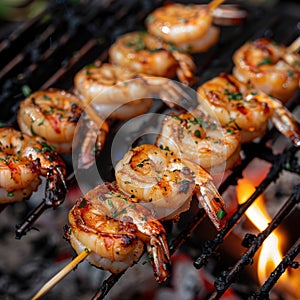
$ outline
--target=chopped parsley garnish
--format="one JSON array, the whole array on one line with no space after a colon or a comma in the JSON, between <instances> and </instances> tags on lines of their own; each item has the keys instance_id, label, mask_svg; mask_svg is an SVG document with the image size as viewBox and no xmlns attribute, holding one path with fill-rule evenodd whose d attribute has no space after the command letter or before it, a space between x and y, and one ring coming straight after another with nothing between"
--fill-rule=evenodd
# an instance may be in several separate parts
<instances>
[{"instance_id":1,"label":"chopped parsley garnish","mask_svg":"<svg viewBox=\"0 0 300 300\"><path fill-rule=\"evenodd\" d=\"M43 96L44 100L48 100L47 101L51 100L51 98L45 94Z\"/></svg>"},{"instance_id":2,"label":"chopped parsley garnish","mask_svg":"<svg viewBox=\"0 0 300 300\"><path fill-rule=\"evenodd\" d=\"M32 124L30 127L30 131L32 135L33 136L37 136L37 134L34 130Z\"/></svg>"},{"instance_id":3,"label":"chopped parsley garnish","mask_svg":"<svg viewBox=\"0 0 300 300\"><path fill-rule=\"evenodd\" d=\"M29 96L31 93L31 88L27 85L23 85L21 89L22 89L22 92L25 97Z\"/></svg>"},{"instance_id":4,"label":"chopped parsley garnish","mask_svg":"<svg viewBox=\"0 0 300 300\"><path fill-rule=\"evenodd\" d=\"M265 58L258 63L257 66L268 65L272 64L272 61L270 57L267 57Z\"/></svg>"},{"instance_id":5,"label":"chopped parsley garnish","mask_svg":"<svg viewBox=\"0 0 300 300\"><path fill-rule=\"evenodd\" d=\"M228 99L231 100L242 100L243 98L241 93L239 92L235 92L237 93L231 93L228 95Z\"/></svg>"},{"instance_id":6,"label":"chopped parsley garnish","mask_svg":"<svg viewBox=\"0 0 300 300\"><path fill-rule=\"evenodd\" d=\"M153 15L149 15L146 19L145 22L149 24L150 23L154 21L155 17Z\"/></svg>"},{"instance_id":7,"label":"chopped parsley garnish","mask_svg":"<svg viewBox=\"0 0 300 300\"><path fill-rule=\"evenodd\" d=\"M194 133L195 136L199 138L201 137L201 135L200 130L195 130Z\"/></svg>"},{"instance_id":8,"label":"chopped parsley garnish","mask_svg":"<svg viewBox=\"0 0 300 300\"><path fill-rule=\"evenodd\" d=\"M226 213L223 209L220 209L216 214L217 218L220 220L225 217Z\"/></svg>"},{"instance_id":9,"label":"chopped parsley garnish","mask_svg":"<svg viewBox=\"0 0 300 300\"><path fill-rule=\"evenodd\" d=\"M79 207L80 208L84 208L85 207L87 203L85 199L83 199L80 204Z\"/></svg>"}]
</instances>

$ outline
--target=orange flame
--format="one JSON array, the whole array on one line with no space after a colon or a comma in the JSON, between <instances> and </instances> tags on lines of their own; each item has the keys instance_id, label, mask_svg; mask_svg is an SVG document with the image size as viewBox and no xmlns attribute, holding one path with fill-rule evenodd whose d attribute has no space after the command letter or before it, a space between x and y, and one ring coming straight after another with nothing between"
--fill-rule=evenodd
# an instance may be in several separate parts
<instances>
[{"instance_id":1,"label":"orange flame","mask_svg":"<svg viewBox=\"0 0 300 300\"><path fill-rule=\"evenodd\" d=\"M280 249L280 245L284 239L277 231L270 234L268 238L264 242L261 248L261 251L258 260L257 276L260 284L263 284L270 274L277 266L279 264L283 257L282 253ZM247 210L245 214L248 218L259 231L263 231L268 225L271 219L266 210L264 202L263 196L259 196L251 206ZM300 297L300 293L298 288L300 281L299 270L287 270L290 272L285 272L280 278L278 282L281 289L294 294L293 296ZM236 191L239 204L244 203L251 195L255 190L254 184L246 178L239 180L239 182Z\"/></svg>"}]
</instances>

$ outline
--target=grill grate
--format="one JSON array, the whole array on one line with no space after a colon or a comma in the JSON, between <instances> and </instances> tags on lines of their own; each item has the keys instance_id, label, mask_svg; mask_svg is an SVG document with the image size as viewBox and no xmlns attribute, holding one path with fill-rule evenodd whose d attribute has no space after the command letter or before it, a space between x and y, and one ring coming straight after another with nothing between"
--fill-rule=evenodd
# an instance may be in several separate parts
<instances>
[{"instance_id":1,"label":"grill grate","mask_svg":"<svg viewBox=\"0 0 300 300\"><path fill-rule=\"evenodd\" d=\"M52 87L71 89L74 75L85 65L99 58L103 60L107 59L107 49L117 36L127 31L143 29L143 21L146 15L164 1L113 1L96 1L88 0L82 5L72 5L64 1L51 3L47 9L33 19L23 24L0 43L0 84L2 92L0 96L0 121L7 125L16 125L16 113L19 103L29 91ZM244 24L236 27L222 28L221 39L219 44L206 53L194 56L200 75L196 86L224 71L230 72L233 66L231 58L234 51L247 40L263 36L270 37L283 44L290 44L300 33L298 18L300 11L300 6L292 3L280 3L273 8L246 6L250 16ZM298 149L294 147L287 147L282 153L274 154L270 144L275 142L279 135L273 128L258 143L251 143L242 146L244 157L240 165L234 169L219 189L222 194L231 186L236 185L238 179L242 177L242 173L256 157L272 164L270 171L246 202L242 204L229 220L227 226L212 238L203 243L194 264L196 268L204 267L241 219L249 206L274 182L281 176L283 170L300 175L300 167L297 157ZM209 299L218 299L236 279L246 265L252 264L254 255L267 237L288 215L300 201L299 191L300 186L297 185L287 201L272 220L266 230L256 236L247 234L242 243L247 249L229 271L224 270L215 283L215 290ZM265 299L281 275L290 266L296 268L300 265L293 261L300 251L299 240L287 252L285 257L258 292L252 295L249 299ZM205 218L204 210L199 211L170 243L170 250L172 254L184 244L188 242L192 234ZM48 208L42 201L16 230L16 236L20 238L31 228L35 220ZM92 299L103 299L125 272L115 275L111 275L103 283ZM299 106L296 98L287 105L292 110ZM112 133L120 124L112 124ZM110 146L108 142L105 147L109 153Z\"/></svg>"}]
</instances>

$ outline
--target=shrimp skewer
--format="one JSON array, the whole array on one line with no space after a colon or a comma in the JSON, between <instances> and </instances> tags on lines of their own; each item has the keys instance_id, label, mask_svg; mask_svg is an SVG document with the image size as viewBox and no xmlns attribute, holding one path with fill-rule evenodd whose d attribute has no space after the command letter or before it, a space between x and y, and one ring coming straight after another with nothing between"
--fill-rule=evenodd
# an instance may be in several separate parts
<instances>
[{"instance_id":1,"label":"shrimp skewer","mask_svg":"<svg viewBox=\"0 0 300 300\"><path fill-rule=\"evenodd\" d=\"M222 125L230 125L234 126L241 131L242 138L240 142L248 142L263 135L267 129L268 124L268 120L271 120L277 129L284 135L291 139L296 146L300 146L300 129L299 124L291 113L277 100L254 88L239 81L234 76L223 73L200 86L197 90L198 94L199 108L208 112L214 115Z\"/></svg>"},{"instance_id":2,"label":"shrimp skewer","mask_svg":"<svg viewBox=\"0 0 300 300\"><path fill-rule=\"evenodd\" d=\"M220 174L226 170L230 169L236 164L240 157L240 134L238 130L231 126L224 127L219 124L216 119L210 118L199 110L179 114L173 114L164 118L161 132L157 139L156 144L160 147L167 148L176 153L176 155L192 162L206 169L211 175Z\"/></svg>"},{"instance_id":3,"label":"shrimp skewer","mask_svg":"<svg viewBox=\"0 0 300 300\"><path fill-rule=\"evenodd\" d=\"M182 53L176 50L172 52L169 47L167 47L161 41L147 33L139 31L140 32L133 32L122 35L117 40L109 49L109 54L110 62L113 64L119 65L139 74L143 73L144 74L162 77L172 78L176 75L182 83L189 85L195 82L196 67L192 59L188 54Z\"/></svg>"},{"instance_id":4,"label":"shrimp skewer","mask_svg":"<svg viewBox=\"0 0 300 300\"><path fill-rule=\"evenodd\" d=\"M105 183L98 186L79 199L69 213L69 222L70 226L66 232L66 236L77 253L81 253L87 247L91 252L87 259L90 263L96 266L115 273L120 273L138 261L144 250L144 246L146 243L148 252L153 258L153 266L156 279L160 283L166 280L169 274L170 260L168 246L166 240L166 233L162 225L152 216L150 212L140 204L132 202L132 199L123 194L115 184Z\"/></svg>"},{"instance_id":5,"label":"shrimp skewer","mask_svg":"<svg viewBox=\"0 0 300 300\"><path fill-rule=\"evenodd\" d=\"M134 148L128 151L115 167L115 174L118 186L125 194L133 196L151 209L158 218L163 219L177 219L180 213L187 210L189 207L192 195L196 193L200 203L205 209L216 228L220 229L226 224L226 212L225 205L222 198L212 183L212 177L203 169L192 162L177 157L172 150L164 150L154 145L146 144Z\"/></svg>"},{"instance_id":6,"label":"shrimp skewer","mask_svg":"<svg viewBox=\"0 0 300 300\"><path fill-rule=\"evenodd\" d=\"M71 152L74 135L76 127L81 117L84 118L84 124L86 125L87 133L83 142L83 146L81 150L81 157L86 162L80 165L89 165L88 161L92 160L91 156L95 153L91 149L95 148L95 144L91 145L90 135L99 134L96 144L96 149L102 149L108 130L108 124L92 111L90 107L84 107L83 103L72 93L58 89L51 89L43 91L38 91L32 94L21 102L17 118L20 129L27 134L33 136L38 136L46 140L48 144L54 147L57 152L62 154Z\"/></svg>"},{"instance_id":7,"label":"shrimp skewer","mask_svg":"<svg viewBox=\"0 0 300 300\"><path fill-rule=\"evenodd\" d=\"M300 74L300 55L293 51L299 47L297 42L291 45L291 49L266 38L261 38L246 43L242 46L234 53L233 58L235 65L233 73L239 80L245 83L249 81L257 88L268 94L269 94L280 100L284 103L292 98L299 86Z\"/></svg>"},{"instance_id":8,"label":"shrimp skewer","mask_svg":"<svg viewBox=\"0 0 300 300\"><path fill-rule=\"evenodd\" d=\"M149 33L163 40L168 43L172 43L176 49L193 53L206 51L218 41L220 32L218 28L212 25L213 21L213 11L225 0L216 0L218 1L213 1L207 5L187 5L175 3L160 7L151 13L146 19L146 26Z\"/></svg>"},{"instance_id":9,"label":"shrimp skewer","mask_svg":"<svg viewBox=\"0 0 300 300\"><path fill-rule=\"evenodd\" d=\"M60 281L84 259L97 267L110 271L115 274L122 272L137 262L144 251L144 244L147 244L147 251L153 257L152 262L156 279L160 283L166 280L169 275L170 261L170 257L168 245L165 237L166 233L163 227L151 214L146 208L139 204L131 201L126 195L122 194L115 184L107 183L103 183L92 190L78 200L69 213L69 220L70 226L65 226L65 238L70 242L72 246L79 255L53 277L33 296L32 300L38 299L45 294ZM87 249L86 245L92 246Z\"/></svg>"},{"instance_id":10,"label":"shrimp skewer","mask_svg":"<svg viewBox=\"0 0 300 300\"><path fill-rule=\"evenodd\" d=\"M100 115L123 120L131 118L144 113L152 106L152 97L157 96L161 98L179 99L183 96L178 92L178 87L170 80L166 78L150 76L145 74L139 74L131 71L120 66L106 63L103 64L98 61L91 66L87 66L77 73L74 80L74 86L77 94L87 106L88 102L95 108Z\"/></svg>"},{"instance_id":11,"label":"shrimp skewer","mask_svg":"<svg viewBox=\"0 0 300 300\"><path fill-rule=\"evenodd\" d=\"M65 177L66 173L65 165L61 158L41 139L29 136L14 129L10 128L0 128L0 135L1 139L0 146L0 199L1 203L9 203L19 201L29 197L37 188L41 182L40 176L47 177L47 183L45 195L46 204L55 208L63 202L65 197L66 191Z\"/></svg>"}]
</instances>

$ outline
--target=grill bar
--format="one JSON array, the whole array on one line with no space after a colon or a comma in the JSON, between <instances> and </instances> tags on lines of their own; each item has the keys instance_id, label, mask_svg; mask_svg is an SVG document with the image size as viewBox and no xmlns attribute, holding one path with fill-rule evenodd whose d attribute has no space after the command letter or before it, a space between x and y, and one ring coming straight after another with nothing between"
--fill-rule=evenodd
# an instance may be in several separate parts
<instances>
[{"instance_id":1,"label":"grill bar","mask_svg":"<svg viewBox=\"0 0 300 300\"><path fill-rule=\"evenodd\" d=\"M300 252L300 238L294 245L287 253L283 259L271 274L270 276L265 282L262 286L260 290L250 297L249 296L249 300L263 300L267 298L268 294L270 291L274 286L280 277L286 270L289 267L296 268L294 269L299 268L299 262L295 262L293 261ZM299 185L297 188L299 189Z\"/></svg>"},{"instance_id":2,"label":"grill bar","mask_svg":"<svg viewBox=\"0 0 300 300\"><path fill-rule=\"evenodd\" d=\"M204 242L204 248L203 253L195 261L195 267L199 268L205 265L216 249L222 244L225 237L229 234L236 224L241 219L245 212L252 204L256 200L258 196L262 194L270 184L278 178L279 174L290 158L290 152L295 152L294 147L292 147L283 154L279 156L275 157L277 161L273 164L268 174L256 189L255 191L248 199L244 204L240 205L238 209L229 220L225 228L218 232L214 239Z\"/></svg>"},{"instance_id":3,"label":"grill bar","mask_svg":"<svg viewBox=\"0 0 300 300\"><path fill-rule=\"evenodd\" d=\"M243 269L246 266L253 263L253 257L256 252L262 244L265 239L273 232L290 212L294 209L295 205L299 203L300 199L300 185L298 185L288 200L272 220L268 227L263 231L256 236L258 237L250 236L251 244L248 250L243 254L241 256L240 260L227 272L222 271L222 274L215 282L216 291L211 295L210 300L220 299L220 298L231 284L234 282L237 276ZM249 234L248 237L249 240Z\"/></svg>"}]
</instances>

